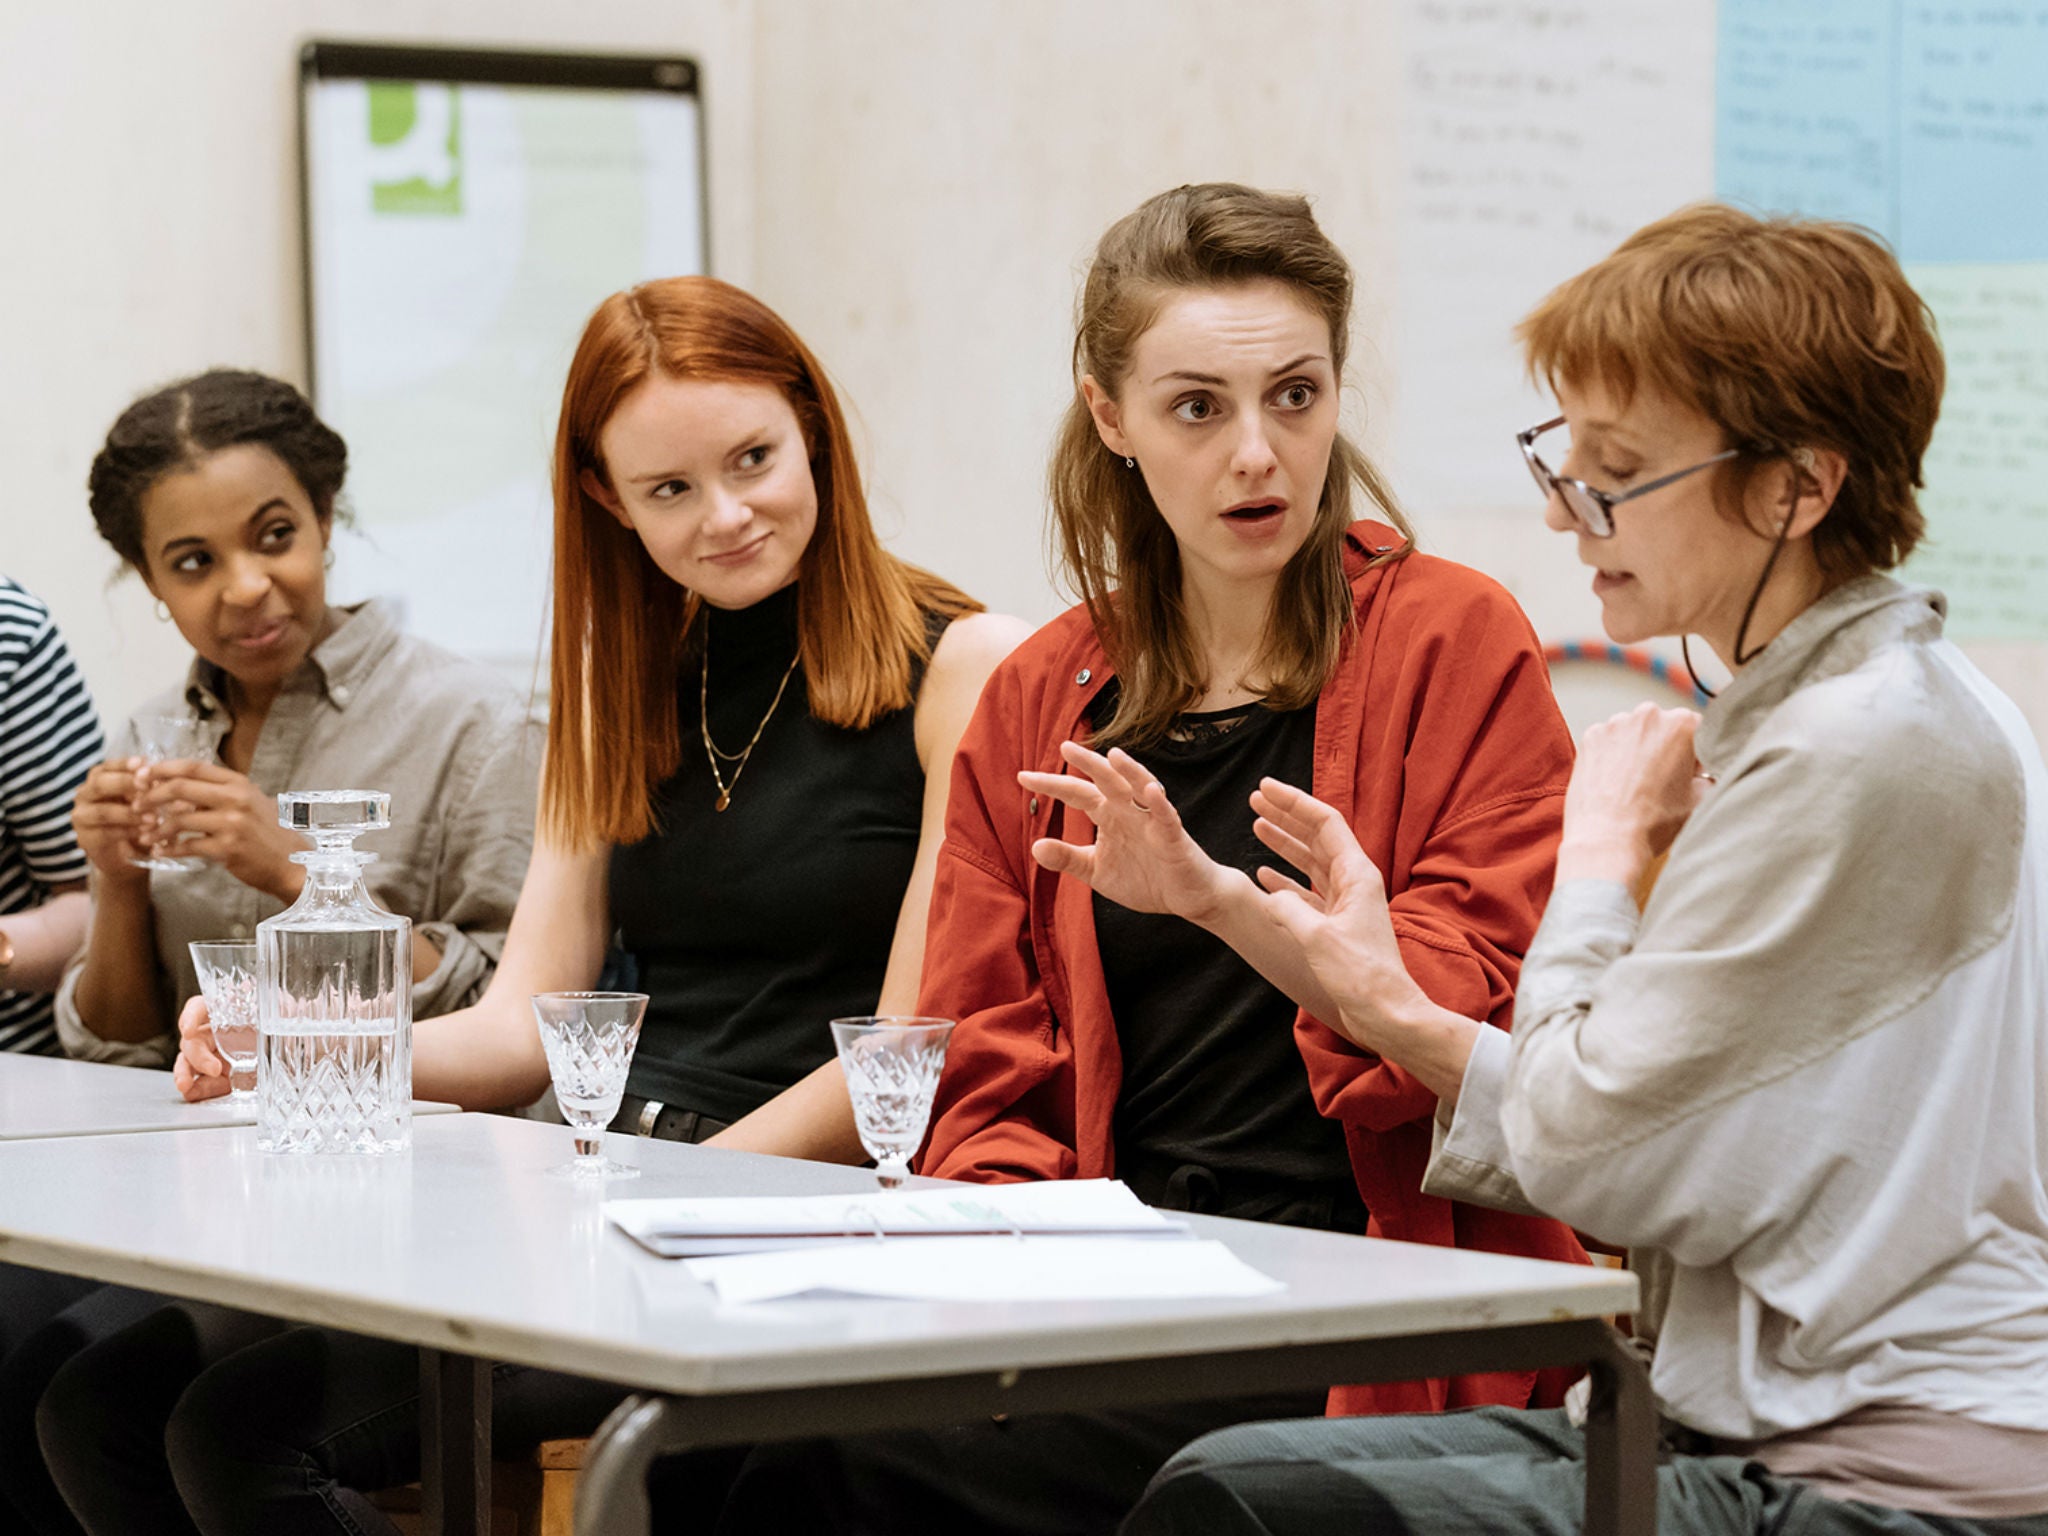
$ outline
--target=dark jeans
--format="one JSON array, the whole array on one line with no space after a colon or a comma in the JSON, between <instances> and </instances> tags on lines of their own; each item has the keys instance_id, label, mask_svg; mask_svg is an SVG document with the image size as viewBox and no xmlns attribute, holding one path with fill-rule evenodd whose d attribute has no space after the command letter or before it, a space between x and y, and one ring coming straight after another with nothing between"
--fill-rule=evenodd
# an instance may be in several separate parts
<instances>
[{"instance_id":1,"label":"dark jeans","mask_svg":"<svg viewBox=\"0 0 2048 1536\"><path fill-rule=\"evenodd\" d=\"M1483 1408L1460 1413L1254 1424L1206 1437L1172 1458L1123 1527L1123 1536L1318 1536L1335 1531L1412 1536L1576 1536L1581 1528L1585 1484L1584 1437L1561 1412ZM2048 1517L1974 1521L1915 1514L1828 1498L1739 1457L1673 1455L1659 1466L1659 1536L2048 1536Z\"/></svg>"},{"instance_id":2,"label":"dark jeans","mask_svg":"<svg viewBox=\"0 0 2048 1536\"><path fill-rule=\"evenodd\" d=\"M872 1536L912 1531L927 1536L1107 1536L1139 1497L1158 1468L1189 1440L1218 1427L1281 1414L1319 1413L1323 1392L1209 1402L1101 1415L1050 1415L964 1425L933 1431L907 1431L757 1446L745 1460L713 1530L720 1536L778 1536L785 1532Z\"/></svg>"},{"instance_id":3,"label":"dark jeans","mask_svg":"<svg viewBox=\"0 0 2048 1536\"><path fill-rule=\"evenodd\" d=\"M47 1472L36 1436L35 1410L48 1380L77 1347L75 1327L51 1326L66 1310L103 1289L97 1282L11 1265L0 1265L0 1534L76 1530Z\"/></svg>"},{"instance_id":4,"label":"dark jeans","mask_svg":"<svg viewBox=\"0 0 2048 1536\"><path fill-rule=\"evenodd\" d=\"M49 1477L70 1512L61 1524L42 1527L48 1532L148 1532L155 1536L182 1536L195 1530L173 1488L165 1452L164 1425L189 1383L206 1365L275 1335L285 1326L272 1319L215 1306L171 1302L150 1293L107 1287L63 1314L59 1322L74 1327L67 1354L50 1375L35 1410L39 1442Z\"/></svg>"},{"instance_id":5,"label":"dark jeans","mask_svg":"<svg viewBox=\"0 0 2048 1536\"><path fill-rule=\"evenodd\" d=\"M5 1434L0 1439L0 1474L21 1528L50 1536L79 1536L83 1515L72 1507L58 1480L45 1437L45 1412L72 1364L99 1343L115 1337L164 1306L163 1300L146 1292L89 1283L88 1291L24 1337L0 1369L0 1403L5 1403ZM134 1418L146 1420L154 1404L158 1426L183 1383L158 1372L120 1379L111 1386ZM194 1325L217 1348L248 1336L237 1327L237 1314L221 1313L225 1334L204 1325ZM124 1530L181 1530L182 1522L130 1524ZM144 1450L162 1464L160 1432Z\"/></svg>"},{"instance_id":6,"label":"dark jeans","mask_svg":"<svg viewBox=\"0 0 2048 1536\"><path fill-rule=\"evenodd\" d=\"M294 1327L208 1367L176 1404L163 1435L175 1484L196 1529L208 1536L298 1536L303 1533L389 1536L395 1528L365 1497L365 1492L414 1481L419 1475L419 1356L411 1347L329 1330ZM625 1394L615 1385L519 1367L499 1366L493 1376L493 1449L501 1457L528 1451L543 1439L588 1436ZM155 1529L138 1523L104 1528L107 1533Z\"/></svg>"}]
</instances>

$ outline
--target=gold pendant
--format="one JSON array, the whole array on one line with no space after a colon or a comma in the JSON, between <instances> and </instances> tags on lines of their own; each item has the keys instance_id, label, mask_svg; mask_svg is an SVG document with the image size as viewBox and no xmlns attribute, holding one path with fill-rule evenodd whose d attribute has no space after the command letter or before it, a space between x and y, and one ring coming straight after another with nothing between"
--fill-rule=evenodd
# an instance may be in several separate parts
<instances>
[{"instance_id":1,"label":"gold pendant","mask_svg":"<svg viewBox=\"0 0 2048 1536\"><path fill-rule=\"evenodd\" d=\"M714 809L718 812L723 812L728 808L730 801L729 793L721 792L716 800Z\"/></svg>"}]
</instances>

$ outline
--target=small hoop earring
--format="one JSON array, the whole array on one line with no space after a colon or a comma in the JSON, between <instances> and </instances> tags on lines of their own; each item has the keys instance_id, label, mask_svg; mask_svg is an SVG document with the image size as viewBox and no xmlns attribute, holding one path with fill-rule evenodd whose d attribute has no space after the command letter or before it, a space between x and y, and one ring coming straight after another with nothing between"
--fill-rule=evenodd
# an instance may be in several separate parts
<instances>
[{"instance_id":1,"label":"small hoop earring","mask_svg":"<svg viewBox=\"0 0 2048 1536\"><path fill-rule=\"evenodd\" d=\"M1124 461L1126 465L1127 469L1135 470L1136 465L1134 456L1126 456Z\"/></svg>"},{"instance_id":2,"label":"small hoop earring","mask_svg":"<svg viewBox=\"0 0 2048 1536\"><path fill-rule=\"evenodd\" d=\"M157 599L153 604L157 619L161 622L170 622L172 617L167 605L163 600Z\"/></svg>"}]
</instances>

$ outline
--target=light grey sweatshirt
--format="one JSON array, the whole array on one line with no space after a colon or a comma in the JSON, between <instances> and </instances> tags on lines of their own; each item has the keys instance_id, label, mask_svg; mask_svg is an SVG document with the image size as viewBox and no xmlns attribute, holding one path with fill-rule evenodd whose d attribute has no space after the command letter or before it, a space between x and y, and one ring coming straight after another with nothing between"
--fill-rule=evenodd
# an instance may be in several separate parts
<instances>
[{"instance_id":1,"label":"light grey sweatshirt","mask_svg":"<svg viewBox=\"0 0 2048 1536\"><path fill-rule=\"evenodd\" d=\"M1549 1213L1609 1242L1664 1250L1672 1269L1652 1378L1667 1413L1698 1431L1747 1443L1797 1433L1867 1410L1918 1409L2034 1436L2048 1428L2048 774L2024 718L1942 635L1941 595L1873 576L1835 591L1794 620L1706 711L1696 751L1718 782L1684 828L1644 911L1611 882L1571 882L1556 890L1520 977L1513 1035L1484 1030L1424 1188L1432 1193Z\"/></svg>"}]
</instances>

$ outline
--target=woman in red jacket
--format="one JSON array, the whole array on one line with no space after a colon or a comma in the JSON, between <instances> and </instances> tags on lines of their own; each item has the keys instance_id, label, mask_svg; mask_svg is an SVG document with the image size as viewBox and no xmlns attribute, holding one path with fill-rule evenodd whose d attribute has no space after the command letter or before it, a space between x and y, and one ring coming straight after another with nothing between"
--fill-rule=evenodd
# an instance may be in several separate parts
<instances>
[{"instance_id":1,"label":"woman in red jacket","mask_svg":"<svg viewBox=\"0 0 2048 1536\"><path fill-rule=\"evenodd\" d=\"M1343 812L1386 876L1405 963L1438 1002L1506 1027L1518 968L1547 894L1572 750L1532 630L1507 593L1472 571L1420 554L1371 465L1337 430L1351 274L1301 199L1212 184L1162 193L1109 229L1088 272L1075 350L1076 394L1054 452L1050 487L1063 566L1085 602L1026 641L992 676L955 758L919 1011L958 1020L921 1171L978 1181L1117 1176L1154 1205L1537 1256L1584 1259L1566 1227L1423 1196L1434 1095L1318 1022L1336 1012L1258 902L1250 871L1272 858L1254 839L1246 802L1264 774L1301 784ZM1238 1421L1253 1405L1242 1400L1107 1417L1028 1420L755 1454L719 1529L1108 1531L1150 1473L1198 1425ZM1504 1374L1336 1391L1340 1413L1528 1403L1562 1383ZM1358 495L1382 521L1353 521Z\"/></svg>"}]
</instances>

